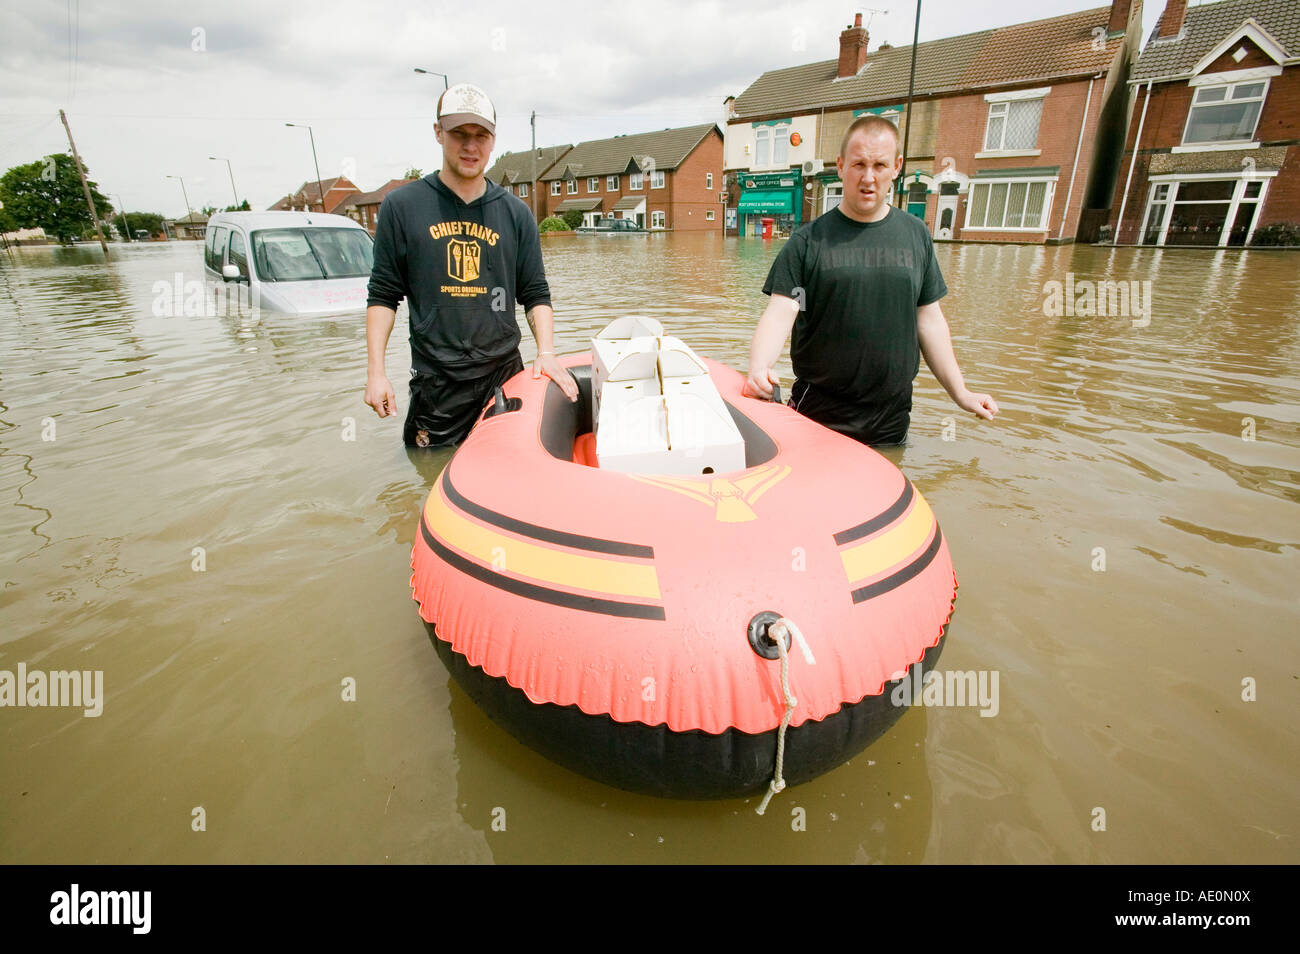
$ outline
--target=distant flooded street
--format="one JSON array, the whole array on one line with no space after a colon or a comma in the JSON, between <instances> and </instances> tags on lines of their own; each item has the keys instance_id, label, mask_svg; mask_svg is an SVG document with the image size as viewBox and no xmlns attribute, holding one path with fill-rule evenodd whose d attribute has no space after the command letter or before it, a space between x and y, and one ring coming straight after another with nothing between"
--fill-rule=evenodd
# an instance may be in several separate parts
<instances>
[{"instance_id":1,"label":"distant flooded street","mask_svg":"<svg viewBox=\"0 0 1300 954\"><path fill-rule=\"evenodd\" d=\"M6 863L375 862L573 862L1300 863L1300 611L1300 255L1270 251L940 245L937 256L951 293L942 302L968 384L995 396L1002 412L989 424L956 410L924 365L917 380L909 446L889 454L924 494L943 527L961 585L941 667L999 673L999 709L918 707L850 764L781 794L762 818L751 801L677 803L612 790L553 765L496 728L447 676L409 594L410 551L420 506L447 455L409 456L398 419L379 420L361 401L365 380L364 317L205 316L175 305L203 275L200 242L125 246L21 249L0 262L0 670L103 670L102 713L41 706L0 707L0 860ZM612 317L651 315L701 353L744 371L766 271L782 243L671 232L647 237L548 236L543 243L561 353L579 352ZM405 414L406 326L399 319L387 363ZM807 831L791 830L791 808L806 808Z\"/></svg>"}]
</instances>

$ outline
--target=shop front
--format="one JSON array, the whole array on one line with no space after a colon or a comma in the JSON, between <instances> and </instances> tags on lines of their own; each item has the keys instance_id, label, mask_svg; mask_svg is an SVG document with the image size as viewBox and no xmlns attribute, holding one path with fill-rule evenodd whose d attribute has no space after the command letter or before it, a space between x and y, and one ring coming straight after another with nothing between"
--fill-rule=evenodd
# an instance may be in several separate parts
<instances>
[{"instance_id":1,"label":"shop front","mask_svg":"<svg viewBox=\"0 0 1300 954\"><path fill-rule=\"evenodd\" d=\"M737 207L738 231L741 236L762 236L764 218L771 218L774 234L789 234L802 223L802 183L799 171L792 170L781 173L741 175L739 179L742 189Z\"/></svg>"}]
</instances>

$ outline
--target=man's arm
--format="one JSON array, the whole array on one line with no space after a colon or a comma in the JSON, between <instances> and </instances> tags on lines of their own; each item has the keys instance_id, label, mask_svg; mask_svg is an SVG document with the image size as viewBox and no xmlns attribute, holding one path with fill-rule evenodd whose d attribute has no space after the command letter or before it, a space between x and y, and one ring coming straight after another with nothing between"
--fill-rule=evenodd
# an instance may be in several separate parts
<instances>
[{"instance_id":1,"label":"man's arm","mask_svg":"<svg viewBox=\"0 0 1300 954\"><path fill-rule=\"evenodd\" d=\"M917 325L920 346L927 364L936 378L959 407L987 420L991 420L998 412L998 406L990 395L971 392L966 386L954 353L948 324L939 304L935 301L917 308Z\"/></svg>"},{"instance_id":2,"label":"man's arm","mask_svg":"<svg viewBox=\"0 0 1300 954\"><path fill-rule=\"evenodd\" d=\"M544 373L555 382L570 401L576 401L578 397L578 388L575 380L559 363L554 353L553 336L554 315L551 305L538 303L526 311L526 318L537 345L538 355L533 364L533 378L538 378Z\"/></svg>"},{"instance_id":3,"label":"man's arm","mask_svg":"<svg viewBox=\"0 0 1300 954\"><path fill-rule=\"evenodd\" d=\"M769 303L759 320L751 344L749 373L742 393L771 400L773 396L772 384L780 384L780 379L771 370L783 351L799 312L799 303L793 299L773 292L770 297Z\"/></svg>"},{"instance_id":4,"label":"man's arm","mask_svg":"<svg viewBox=\"0 0 1300 954\"><path fill-rule=\"evenodd\" d=\"M385 362L386 349L395 321L395 310L382 305L369 305L366 312L366 332L368 367L364 403L372 407L380 417L397 415L397 407L392 386L386 375Z\"/></svg>"}]
</instances>

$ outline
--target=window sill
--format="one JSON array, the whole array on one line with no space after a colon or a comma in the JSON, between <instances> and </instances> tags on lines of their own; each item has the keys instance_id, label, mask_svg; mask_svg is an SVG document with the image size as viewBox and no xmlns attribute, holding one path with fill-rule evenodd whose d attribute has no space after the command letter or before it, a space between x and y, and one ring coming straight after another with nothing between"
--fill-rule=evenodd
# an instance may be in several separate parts
<instances>
[{"instance_id":1,"label":"window sill","mask_svg":"<svg viewBox=\"0 0 1300 954\"><path fill-rule=\"evenodd\" d=\"M1260 141L1237 141L1230 142L1191 144L1175 146L1170 151L1175 154L1220 151L1256 149L1260 147Z\"/></svg>"},{"instance_id":2,"label":"window sill","mask_svg":"<svg viewBox=\"0 0 1300 954\"><path fill-rule=\"evenodd\" d=\"M1041 155L1041 149L1036 149L1032 150L998 150L975 153L974 158L978 160L983 159L1007 157L1035 157Z\"/></svg>"},{"instance_id":3,"label":"window sill","mask_svg":"<svg viewBox=\"0 0 1300 954\"><path fill-rule=\"evenodd\" d=\"M1045 233L1050 230L1046 227L1035 228L1013 227L982 227L962 226L962 232L1004 232Z\"/></svg>"}]
</instances>

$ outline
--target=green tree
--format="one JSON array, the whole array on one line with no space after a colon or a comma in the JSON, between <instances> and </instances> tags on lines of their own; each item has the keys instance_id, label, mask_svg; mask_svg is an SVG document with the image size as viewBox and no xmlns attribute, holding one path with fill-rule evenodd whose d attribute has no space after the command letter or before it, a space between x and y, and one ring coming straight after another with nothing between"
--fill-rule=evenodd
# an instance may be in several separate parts
<instances>
[{"instance_id":1,"label":"green tree","mask_svg":"<svg viewBox=\"0 0 1300 954\"><path fill-rule=\"evenodd\" d=\"M31 163L10 168L0 179L0 202L4 203L3 217L6 229L40 227L63 243L69 243L76 237L94 229L74 161L69 154L54 154ZM95 182L87 179L97 215L106 220L113 210L110 200L99 192Z\"/></svg>"},{"instance_id":2,"label":"green tree","mask_svg":"<svg viewBox=\"0 0 1300 954\"><path fill-rule=\"evenodd\" d=\"M227 206L222 210L223 212L244 211L251 211L251 207L248 200L244 199L238 206L234 205Z\"/></svg>"},{"instance_id":3,"label":"green tree","mask_svg":"<svg viewBox=\"0 0 1300 954\"><path fill-rule=\"evenodd\" d=\"M161 214L141 212L127 212L125 223L121 214L115 215L113 219L113 223L120 233L125 236L127 227L131 229L131 237L134 238L134 233L139 230L145 230L150 237L163 234L163 224L164 218Z\"/></svg>"},{"instance_id":4,"label":"green tree","mask_svg":"<svg viewBox=\"0 0 1300 954\"><path fill-rule=\"evenodd\" d=\"M562 216L569 229L573 230L582 224L584 215L581 211L572 209L564 212Z\"/></svg>"},{"instance_id":5,"label":"green tree","mask_svg":"<svg viewBox=\"0 0 1300 954\"><path fill-rule=\"evenodd\" d=\"M555 216L551 216L542 220L539 226L539 232L544 233L555 231L568 231L569 227L562 218Z\"/></svg>"},{"instance_id":6,"label":"green tree","mask_svg":"<svg viewBox=\"0 0 1300 954\"><path fill-rule=\"evenodd\" d=\"M422 171L418 168L412 167L405 172L403 179L420 179L423 175Z\"/></svg>"}]
</instances>

